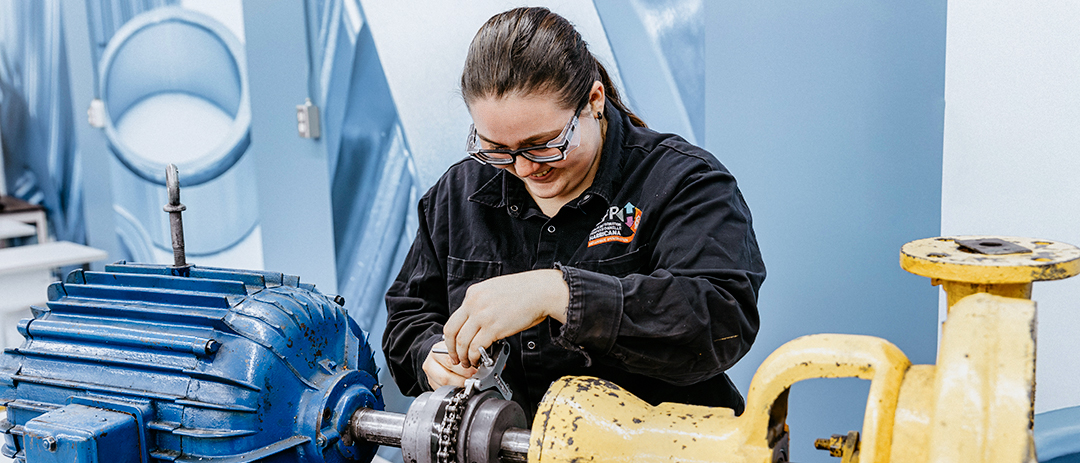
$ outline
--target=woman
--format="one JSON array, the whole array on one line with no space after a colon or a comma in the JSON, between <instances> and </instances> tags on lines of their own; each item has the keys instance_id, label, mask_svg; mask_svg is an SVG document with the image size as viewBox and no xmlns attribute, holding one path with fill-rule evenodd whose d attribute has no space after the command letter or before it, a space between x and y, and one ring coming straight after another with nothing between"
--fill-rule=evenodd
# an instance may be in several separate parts
<instances>
[{"instance_id":1,"label":"woman","mask_svg":"<svg viewBox=\"0 0 1080 463\"><path fill-rule=\"evenodd\" d=\"M712 155L676 136L654 133L622 103L608 75L568 20L543 8L519 8L493 16L478 32L470 47L462 75L461 90L474 123L467 138L468 158L454 165L419 202L419 230L399 276L387 294L388 323L382 343L393 376L403 392L411 396L445 385L460 385L475 372L480 348L505 338L513 350L502 375L531 419L550 382L564 375L590 375L610 380L651 403L676 402L743 409L742 397L724 372L748 351L758 330L757 292L765 276L748 209L731 175Z\"/></svg>"}]
</instances>

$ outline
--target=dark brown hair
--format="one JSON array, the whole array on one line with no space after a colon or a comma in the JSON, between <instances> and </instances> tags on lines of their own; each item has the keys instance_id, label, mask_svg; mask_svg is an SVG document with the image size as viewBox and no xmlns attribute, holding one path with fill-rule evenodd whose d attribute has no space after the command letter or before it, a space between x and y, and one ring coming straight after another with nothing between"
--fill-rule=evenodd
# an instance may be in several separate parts
<instances>
[{"instance_id":1,"label":"dark brown hair","mask_svg":"<svg viewBox=\"0 0 1080 463\"><path fill-rule=\"evenodd\" d=\"M557 96L565 108L578 108L585 104L593 83L598 80L603 84L607 100L629 117L633 124L644 127L645 123L630 111L622 101L606 70L589 50L587 44L569 21L545 8L529 7L510 10L491 17L479 30L470 45L461 78L461 91L466 104L478 98L493 97L500 98L513 93L526 94L541 92L549 92Z\"/></svg>"}]
</instances>

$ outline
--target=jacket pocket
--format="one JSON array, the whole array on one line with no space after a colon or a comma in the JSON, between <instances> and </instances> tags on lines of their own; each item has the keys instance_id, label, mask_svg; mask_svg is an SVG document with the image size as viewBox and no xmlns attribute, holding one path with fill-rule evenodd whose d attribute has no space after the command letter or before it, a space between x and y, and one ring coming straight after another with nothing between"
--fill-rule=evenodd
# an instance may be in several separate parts
<instances>
[{"instance_id":1,"label":"jacket pocket","mask_svg":"<svg viewBox=\"0 0 1080 463\"><path fill-rule=\"evenodd\" d=\"M620 277L624 277L630 274L639 272L645 264L649 255L646 251L646 247L642 247L626 254L605 259L580 261L570 265L580 269Z\"/></svg>"},{"instance_id":2,"label":"jacket pocket","mask_svg":"<svg viewBox=\"0 0 1080 463\"><path fill-rule=\"evenodd\" d=\"M471 281L478 281L485 280L502 274L502 263L494 261L466 260L448 256L447 265L447 273L448 279L453 279Z\"/></svg>"}]
</instances>

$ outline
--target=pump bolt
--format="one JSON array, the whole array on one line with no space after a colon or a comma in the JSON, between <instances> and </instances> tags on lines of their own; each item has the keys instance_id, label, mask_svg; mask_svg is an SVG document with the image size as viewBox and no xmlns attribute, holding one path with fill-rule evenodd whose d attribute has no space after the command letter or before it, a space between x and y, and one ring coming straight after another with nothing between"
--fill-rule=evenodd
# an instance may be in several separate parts
<instances>
[{"instance_id":1,"label":"pump bolt","mask_svg":"<svg viewBox=\"0 0 1080 463\"><path fill-rule=\"evenodd\" d=\"M50 452L55 452L57 449L57 442L55 438L51 436L43 438L43 444L45 449Z\"/></svg>"},{"instance_id":2,"label":"pump bolt","mask_svg":"<svg viewBox=\"0 0 1080 463\"><path fill-rule=\"evenodd\" d=\"M846 435L835 434L828 438L816 439L814 444L817 449L824 450L828 450L831 456L836 457L840 457L842 463L854 462L858 462L859 442L859 433L856 431L851 431Z\"/></svg>"}]
</instances>

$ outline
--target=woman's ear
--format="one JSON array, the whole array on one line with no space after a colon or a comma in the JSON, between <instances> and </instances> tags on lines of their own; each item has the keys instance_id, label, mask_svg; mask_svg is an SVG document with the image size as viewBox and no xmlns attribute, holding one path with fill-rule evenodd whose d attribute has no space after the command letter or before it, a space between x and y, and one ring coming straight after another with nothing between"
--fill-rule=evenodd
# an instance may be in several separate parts
<instances>
[{"instance_id":1,"label":"woman's ear","mask_svg":"<svg viewBox=\"0 0 1080 463\"><path fill-rule=\"evenodd\" d=\"M602 82L598 80L594 82L590 91L588 107L593 117L597 117L597 114L602 114L604 111L605 103L606 99L605 92Z\"/></svg>"}]
</instances>

